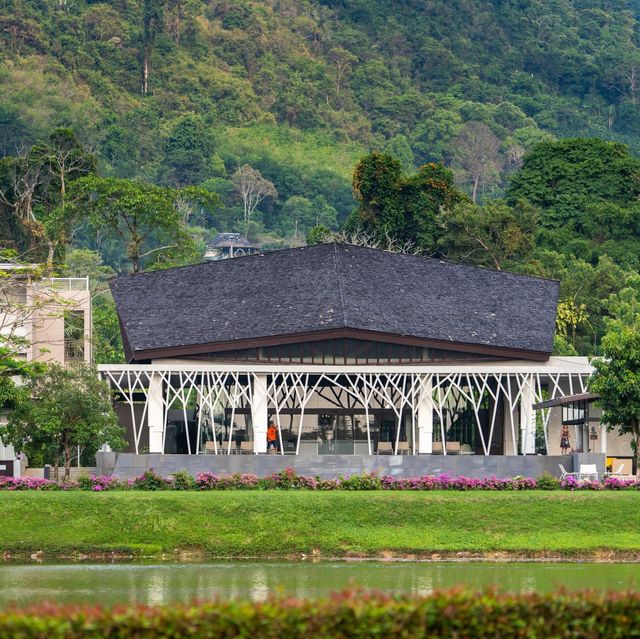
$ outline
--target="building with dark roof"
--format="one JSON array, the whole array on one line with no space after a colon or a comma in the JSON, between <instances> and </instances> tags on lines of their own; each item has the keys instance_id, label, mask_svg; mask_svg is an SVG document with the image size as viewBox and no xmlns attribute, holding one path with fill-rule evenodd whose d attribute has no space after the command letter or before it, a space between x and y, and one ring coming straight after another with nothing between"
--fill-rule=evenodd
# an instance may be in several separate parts
<instances>
[{"instance_id":1,"label":"building with dark roof","mask_svg":"<svg viewBox=\"0 0 640 639\"><path fill-rule=\"evenodd\" d=\"M260 251L260 245L249 240L239 233L219 233L211 241L207 243L204 258L205 260L210 261L220 260L230 258L239 257L256 253Z\"/></svg>"},{"instance_id":2,"label":"building with dark roof","mask_svg":"<svg viewBox=\"0 0 640 639\"><path fill-rule=\"evenodd\" d=\"M260 351L261 347L323 342L338 339L410 346L400 360L424 361L449 358L445 351L474 356L546 361L552 350L559 283L554 281L343 244L322 244L314 246L258 254L249 258L190 266L116 278L111 284L127 348L129 362L181 356L253 360L280 358L278 349ZM345 355L345 361L370 358L357 347L355 356Z\"/></svg>"},{"instance_id":3,"label":"building with dark roof","mask_svg":"<svg viewBox=\"0 0 640 639\"><path fill-rule=\"evenodd\" d=\"M322 244L115 278L110 282L120 322L128 365L101 367L119 397L119 411L129 430L130 451L170 454L217 455L246 452L304 456L369 455L523 455L552 452L556 428L548 410L537 423L533 403L583 392L592 369L585 358L551 357L559 288L556 281L344 244ZM582 435L575 449L594 452Z\"/></svg>"}]
</instances>

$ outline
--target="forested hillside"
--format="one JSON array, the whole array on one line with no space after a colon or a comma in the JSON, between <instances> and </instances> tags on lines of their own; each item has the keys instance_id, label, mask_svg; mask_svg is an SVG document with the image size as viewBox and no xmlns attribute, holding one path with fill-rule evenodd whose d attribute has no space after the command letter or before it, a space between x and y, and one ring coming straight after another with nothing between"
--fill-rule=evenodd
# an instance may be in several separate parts
<instances>
[{"instance_id":1,"label":"forested hillside","mask_svg":"<svg viewBox=\"0 0 640 639\"><path fill-rule=\"evenodd\" d=\"M366 149L389 150L408 168L439 160L456 167L458 181L477 198L501 193L509 173L520 165L524 152L547 137L590 136L621 140L640 151L640 54L637 36L638 1L620 0L302 0L5 0L0 8L0 152L46 137L55 126L71 126L80 140L97 150L102 174L139 178L166 185L202 184L220 193L227 204L205 223L226 230L241 216L229 177L237 166L247 162L275 184L279 195L260 206L263 226L278 236L290 236L297 228L300 235L316 221L318 208L325 223L336 226L351 210L350 175L356 160ZM477 166L478 153L486 157L483 166Z\"/></svg>"},{"instance_id":2,"label":"forested hillside","mask_svg":"<svg viewBox=\"0 0 640 639\"><path fill-rule=\"evenodd\" d=\"M640 289L637 273L640 263L640 0L109 0L5 0L0 5L0 159L0 245L42 261L64 273L90 273L100 287L112 271L163 267L200 259L204 242L217 231L242 230L268 247L303 244L310 230L316 239L341 228L365 231L383 245L392 237L427 254L561 279L559 352L596 351L608 318L627 313ZM96 351L102 359L118 358L117 325L107 295L98 298L94 316L104 341ZM256 199L241 196L247 180L260 192Z\"/></svg>"}]
</instances>

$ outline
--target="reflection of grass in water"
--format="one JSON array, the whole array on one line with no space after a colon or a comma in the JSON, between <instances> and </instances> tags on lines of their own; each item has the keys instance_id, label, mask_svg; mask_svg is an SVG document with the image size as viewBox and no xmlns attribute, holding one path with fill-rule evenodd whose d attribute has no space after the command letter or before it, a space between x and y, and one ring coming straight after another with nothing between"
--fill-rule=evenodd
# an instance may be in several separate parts
<instances>
[{"instance_id":1,"label":"reflection of grass in water","mask_svg":"<svg viewBox=\"0 0 640 639\"><path fill-rule=\"evenodd\" d=\"M11 525L0 527L0 549L29 552L42 549L48 554L111 548L172 552L178 549L222 556L348 555L355 554L382 556L385 552L411 554L474 552L600 554L604 559L609 551L640 552L640 492L611 493L525 492L521 493L457 492L340 492L234 491L203 493L169 493L117 492L100 494L86 493L0 493L0 510Z\"/></svg>"},{"instance_id":2,"label":"reflection of grass in water","mask_svg":"<svg viewBox=\"0 0 640 639\"><path fill-rule=\"evenodd\" d=\"M206 564L144 564L29 566L0 566L0 609L12 599L21 604L32 603L42 599L76 602L83 601L108 605L130 601L153 603L189 602L194 599L209 600L215 597L263 600L272 595L306 597L322 596L338 590L363 588L389 592L427 595L439 590L462 586L474 590L493 586L504 592L555 592L560 586L570 591L592 588L600 590L624 590L635 587L633 576L638 567L633 564L591 564L584 562L567 564L513 563L492 564L488 563L352 562L260 562L235 561Z\"/></svg>"}]
</instances>

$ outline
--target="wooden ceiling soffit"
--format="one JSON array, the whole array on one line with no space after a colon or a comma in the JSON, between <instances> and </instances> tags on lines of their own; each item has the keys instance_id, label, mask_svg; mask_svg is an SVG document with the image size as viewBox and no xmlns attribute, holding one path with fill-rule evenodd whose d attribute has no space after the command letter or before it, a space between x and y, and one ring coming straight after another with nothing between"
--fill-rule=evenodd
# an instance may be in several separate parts
<instances>
[{"instance_id":1,"label":"wooden ceiling soffit","mask_svg":"<svg viewBox=\"0 0 640 639\"><path fill-rule=\"evenodd\" d=\"M488 345L437 340L432 340L402 335L355 329L335 329L332 330L254 338L230 341L178 346L157 349L139 350L127 353L130 362L138 362L142 360L182 357L194 355L202 355L233 350L318 341L330 339L347 338L423 347L493 356L508 359L519 359L535 361L547 361L551 353Z\"/></svg>"}]
</instances>

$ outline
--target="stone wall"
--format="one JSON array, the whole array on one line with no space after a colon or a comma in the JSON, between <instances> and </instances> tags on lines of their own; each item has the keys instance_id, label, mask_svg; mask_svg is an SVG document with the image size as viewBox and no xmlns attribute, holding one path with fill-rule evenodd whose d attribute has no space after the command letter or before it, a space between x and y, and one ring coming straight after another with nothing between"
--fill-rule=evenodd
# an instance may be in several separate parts
<instances>
[{"instance_id":1,"label":"stone wall","mask_svg":"<svg viewBox=\"0 0 640 639\"><path fill-rule=\"evenodd\" d=\"M88 476L96 473L96 467L81 467L79 468L74 466L70 468L70 479L73 480L81 476ZM45 468L41 467L28 467L23 473L23 477L45 478ZM54 474L54 469L51 465L49 468L49 478L53 478ZM64 474L64 467L59 467L59 475L61 479Z\"/></svg>"},{"instance_id":2,"label":"stone wall","mask_svg":"<svg viewBox=\"0 0 640 639\"><path fill-rule=\"evenodd\" d=\"M535 477L545 472L560 476L559 463L569 472L578 471L580 463L596 463L599 474L605 471L605 458L603 454L553 456L412 455L402 456L334 455L313 456L265 455L176 455L117 453L97 453L97 474L112 474L122 479L134 478L146 470L153 469L156 473L166 476L183 469L194 475L205 471L223 475L238 473L250 473L262 477L292 466L298 474L317 476L327 479L372 472L404 478L445 473L453 477L464 476L473 478L526 476Z\"/></svg>"}]
</instances>

